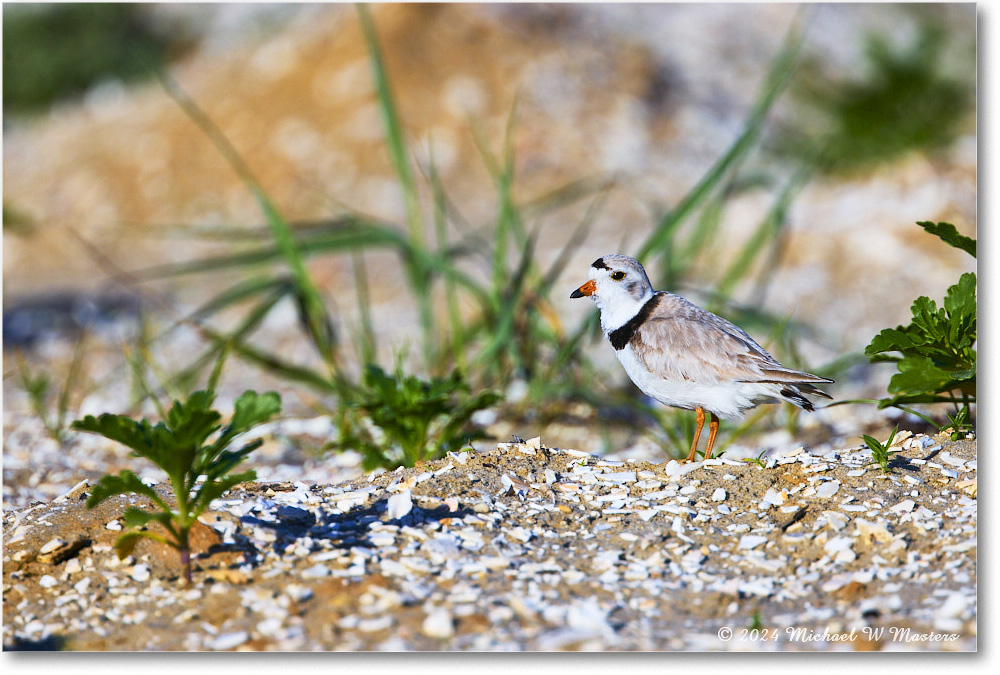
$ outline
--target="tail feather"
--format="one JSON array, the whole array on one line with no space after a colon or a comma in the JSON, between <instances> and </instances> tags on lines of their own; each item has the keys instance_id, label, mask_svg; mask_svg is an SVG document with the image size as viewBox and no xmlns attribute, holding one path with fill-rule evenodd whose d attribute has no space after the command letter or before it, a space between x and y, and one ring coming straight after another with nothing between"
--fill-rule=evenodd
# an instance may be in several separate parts
<instances>
[{"instance_id":1,"label":"tail feather","mask_svg":"<svg viewBox=\"0 0 1000 675\"><path fill-rule=\"evenodd\" d=\"M792 370L778 364L774 364L763 369L763 377L761 381L768 381L783 384L791 384L797 386L806 383L833 383L833 380L814 375L806 372Z\"/></svg>"},{"instance_id":2,"label":"tail feather","mask_svg":"<svg viewBox=\"0 0 1000 675\"><path fill-rule=\"evenodd\" d=\"M794 386L799 392L804 394L813 395L832 400L833 397L824 391L809 383L796 383Z\"/></svg>"},{"instance_id":3,"label":"tail feather","mask_svg":"<svg viewBox=\"0 0 1000 675\"><path fill-rule=\"evenodd\" d=\"M780 391L780 395L793 404L807 411L811 412L815 410L813 403L804 394L814 395L829 399L833 399L830 395L812 385L805 383L796 383L796 385L783 387Z\"/></svg>"}]
</instances>

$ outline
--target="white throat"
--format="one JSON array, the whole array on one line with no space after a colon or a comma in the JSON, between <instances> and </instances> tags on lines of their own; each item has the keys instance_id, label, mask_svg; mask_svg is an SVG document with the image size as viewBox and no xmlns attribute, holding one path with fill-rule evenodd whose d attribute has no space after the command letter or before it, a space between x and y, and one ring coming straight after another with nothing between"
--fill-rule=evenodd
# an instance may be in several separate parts
<instances>
[{"instance_id":1,"label":"white throat","mask_svg":"<svg viewBox=\"0 0 1000 675\"><path fill-rule=\"evenodd\" d=\"M595 302L600 311L600 319L603 332L607 335L624 325L633 318L653 295L651 288L637 300L625 293L616 294L616 298L608 299L594 297Z\"/></svg>"}]
</instances>

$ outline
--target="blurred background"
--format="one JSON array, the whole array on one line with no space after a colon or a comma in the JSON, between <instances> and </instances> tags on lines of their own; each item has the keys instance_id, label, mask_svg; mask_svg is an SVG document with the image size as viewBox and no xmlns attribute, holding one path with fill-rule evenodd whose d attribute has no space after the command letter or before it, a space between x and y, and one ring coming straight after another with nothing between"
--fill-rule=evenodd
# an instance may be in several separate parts
<instances>
[{"instance_id":1,"label":"blurred background","mask_svg":"<svg viewBox=\"0 0 1000 675\"><path fill-rule=\"evenodd\" d=\"M55 446L68 440L61 427L80 413L155 412L148 397L201 387L223 347L228 355L219 388L223 403L247 388L281 390L287 417L317 419L312 446L281 449L280 461L321 460L358 437L343 412L367 392L363 365L374 362L400 379L442 377L458 369L457 399L489 389L503 399L467 411L480 430L495 437L541 435L547 444L662 459L684 446L690 415L663 413L638 396L598 331L592 304L568 299L595 258L614 251L639 256L658 288L676 292L737 322L783 362L837 379L830 391L838 400L882 397L893 368L869 363L862 350L880 329L908 322L914 297L940 298L976 261L921 230L916 221L948 221L969 237L976 233L976 12L974 4L781 5L426 5L164 4L16 4L3 7L3 248L5 484L30 480L15 459L39 436ZM785 409L729 427L731 450L791 442L832 442L893 425L900 412L850 404L800 418Z\"/></svg>"}]
</instances>

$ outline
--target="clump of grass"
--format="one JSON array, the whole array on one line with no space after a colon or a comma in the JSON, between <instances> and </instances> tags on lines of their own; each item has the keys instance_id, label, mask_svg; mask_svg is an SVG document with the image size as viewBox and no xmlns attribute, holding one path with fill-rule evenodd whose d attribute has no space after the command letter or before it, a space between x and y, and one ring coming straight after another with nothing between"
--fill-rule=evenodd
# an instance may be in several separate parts
<instances>
[{"instance_id":1,"label":"clump of grass","mask_svg":"<svg viewBox=\"0 0 1000 675\"><path fill-rule=\"evenodd\" d=\"M457 370L448 378L434 378L427 380L403 373L399 366L392 376L371 363L366 369L361 385L350 408L342 411L340 426L340 438L331 449L354 449L361 453L365 471L377 468L393 469L399 466L413 467L419 461L439 458L449 451L458 450L479 434L468 429L473 414L498 402L501 398L497 392L485 390L473 395Z\"/></svg>"},{"instance_id":2,"label":"clump of grass","mask_svg":"<svg viewBox=\"0 0 1000 675\"><path fill-rule=\"evenodd\" d=\"M760 452L756 458L744 458L745 463L754 464L762 468L766 469L766 464L762 457L766 454L766 450Z\"/></svg>"},{"instance_id":3,"label":"clump of grass","mask_svg":"<svg viewBox=\"0 0 1000 675\"><path fill-rule=\"evenodd\" d=\"M154 425L146 419L137 421L125 416L105 413L97 417L89 415L71 425L75 430L98 434L129 447L133 455L150 460L168 476L176 504L171 506L152 488L148 486L131 470L123 470L117 475L104 475L92 490L86 504L89 509L118 494L133 494L148 498L160 509L149 511L135 507L126 508L123 518L128 530L117 538L115 546L119 559L131 554L140 538L147 538L177 549L187 583L192 581L189 534L197 518L219 497L235 485L257 479L255 470L234 473L235 468L264 441L257 439L235 450L229 449L238 436L267 421L281 410L280 396L273 391L261 395L249 390L236 400L232 417L227 425L221 426L222 415L211 407L216 395L208 389L193 393L186 401L175 401L163 420ZM145 529L153 524L159 525L162 531Z\"/></svg>"},{"instance_id":4,"label":"clump of grass","mask_svg":"<svg viewBox=\"0 0 1000 675\"><path fill-rule=\"evenodd\" d=\"M872 436L866 435L862 437L865 444L871 450L873 462L879 465L883 473L890 473L891 469L889 465L890 456L900 451L890 449L898 431L898 424L893 431L889 436L885 443L880 442Z\"/></svg>"}]
</instances>

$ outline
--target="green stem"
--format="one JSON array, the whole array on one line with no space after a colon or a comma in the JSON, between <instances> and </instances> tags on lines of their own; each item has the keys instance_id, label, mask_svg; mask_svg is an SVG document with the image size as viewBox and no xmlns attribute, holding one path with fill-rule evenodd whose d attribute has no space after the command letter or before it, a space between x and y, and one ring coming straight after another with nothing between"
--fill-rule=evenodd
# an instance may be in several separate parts
<instances>
[{"instance_id":1,"label":"green stem","mask_svg":"<svg viewBox=\"0 0 1000 675\"><path fill-rule=\"evenodd\" d=\"M921 418L929 424L935 427L938 427L937 423L931 418L913 409L900 404L895 404L892 406L903 411Z\"/></svg>"},{"instance_id":2,"label":"green stem","mask_svg":"<svg viewBox=\"0 0 1000 675\"><path fill-rule=\"evenodd\" d=\"M361 326L361 353L362 363L374 363L376 356L376 341L371 312L371 303L368 282L367 269L363 253L355 251L352 254L357 300Z\"/></svg>"},{"instance_id":3,"label":"green stem","mask_svg":"<svg viewBox=\"0 0 1000 675\"><path fill-rule=\"evenodd\" d=\"M181 530L181 536L178 549L181 563L183 568L184 577L188 584L193 583L193 579L191 563L191 554L188 535L190 530L185 528Z\"/></svg>"}]
</instances>

